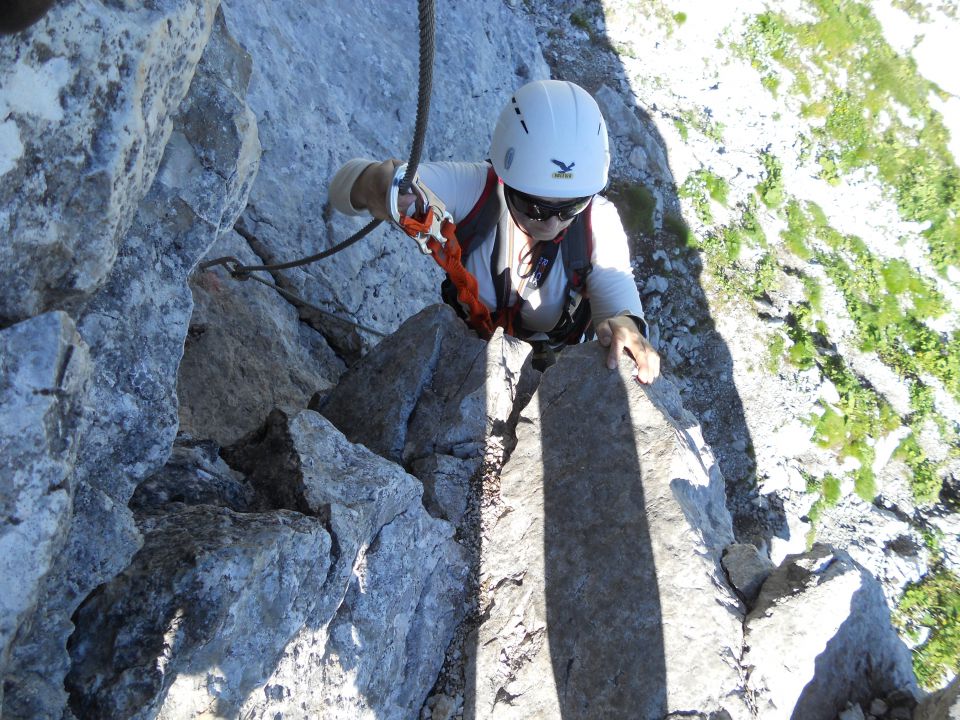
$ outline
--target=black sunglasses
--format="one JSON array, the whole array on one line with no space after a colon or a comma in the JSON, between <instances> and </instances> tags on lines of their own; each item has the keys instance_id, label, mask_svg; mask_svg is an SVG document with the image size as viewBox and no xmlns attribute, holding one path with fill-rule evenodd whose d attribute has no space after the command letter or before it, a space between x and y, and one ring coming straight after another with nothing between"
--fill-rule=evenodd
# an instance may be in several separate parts
<instances>
[{"instance_id":1,"label":"black sunglasses","mask_svg":"<svg viewBox=\"0 0 960 720\"><path fill-rule=\"evenodd\" d=\"M577 198L555 202L550 202L538 197L529 195L508 186L504 185L505 196L517 211L534 221L544 221L554 216L558 216L562 221L570 220L585 210L592 200L593 196Z\"/></svg>"}]
</instances>

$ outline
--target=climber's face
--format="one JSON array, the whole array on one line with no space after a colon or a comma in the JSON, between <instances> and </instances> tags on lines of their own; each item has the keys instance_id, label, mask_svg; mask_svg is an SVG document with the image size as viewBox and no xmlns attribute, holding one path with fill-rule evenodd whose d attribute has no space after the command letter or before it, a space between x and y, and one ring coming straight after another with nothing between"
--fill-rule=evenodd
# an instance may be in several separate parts
<instances>
[{"instance_id":1,"label":"climber's face","mask_svg":"<svg viewBox=\"0 0 960 720\"><path fill-rule=\"evenodd\" d=\"M589 206L592 196L577 198L548 198L528 195L505 185L505 194L511 214L521 229L536 241L551 240L560 232L569 226L577 216Z\"/></svg>"}]
</instances>

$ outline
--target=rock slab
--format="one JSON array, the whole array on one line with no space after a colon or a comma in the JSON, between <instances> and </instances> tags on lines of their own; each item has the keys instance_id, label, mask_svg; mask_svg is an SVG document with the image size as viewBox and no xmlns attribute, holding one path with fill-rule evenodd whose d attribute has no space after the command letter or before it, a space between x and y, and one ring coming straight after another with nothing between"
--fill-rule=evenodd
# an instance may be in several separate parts
<instances>
[{"instance_id":1,"label":"rock slab","mask_svg":"<svg viewBox=\"0 0 960 720\"><path fill-rule=\"evenodd\" d=\"M0 425L0 614L0 678L6 673L12 640L38 599L41 583L62 548L69 528L74 493L73 474L77 453L77 437L92 371L88 349L67 313L53 311L22 322L0 331L0 406L3 410ZM0 709L3 696L0 687Z\"/></svg>"},{"instance_id":2,"label":"rock slab","mask_svg":"<svg viewBox=\"0 0 960 720\"><path fill-rule=\"evenodd\" d=\"M468 684L468 709L477 718L595 717L660 719L672 711L727 712L732 719L750 716L740 693L741 610L720 569L720 553L733 537L730 517L724 506L722 479L691 418L683 412L675 392L664 379L647 389L635 382L626 359L617 373L605 369L602 348L593 343L567 349L554 367L544 373L540 387L519 419L516 448L503 469L497 520L485 535L481 558L481 624L477 632Z\"/></svg>"},{"instance_id":3,"label":"rock slab","mask_svg":"<svg viewBox=\"0 0 960 720\"><path fill-rule=\"evenodd\" d=\"M77 331L89 347L92 368L88 402L95 411L84 414L78 433L78 454L75 468L73 512L63 549L47 576L25 633L19 634L5 679L4 716L14 718L60 718L66 698L62 682L70 664L65 647L74 610L93 589L122 571L139 547L140 538L128 503L138 482L166 463L177 429L176 374L193 305L186 277L223 229L233 225L255 176L260 152L255 121L237 90L243 85L242 65L223 61L240 52L215 19L213 4L163 1L141 10L110 7L111 23L127 23L113 30L139 38L144 24L163 38L176 34L175 42L146 44L189 91L174 113L171 107L170 127L150 140L158 145L142 152L163 155L149 191L141 200L134 187L116 190L135 195L140 203L94 293L75 303ZM48 24L66 44L89 44L105 53L102 63L112 63L109 43L101 45L101 34L82 23L63 22L58 8L17 41L34 42ZM123 130L108 124L97 140L105 145L124 141ZM210 36L202 61L190 65L181 42L195 43L198 57ZM180 19L201 18L204 24L190 31L168 13L176 11ZM138 71L130 82L153 82L149 70ZM83 195L90 208L102 206L106 199ZM123 112L110 120L121 125L129 120ZM64 7L82 15L83 2ZM74 228L69 237L86 237L86 230ZM34 247L33 254L55 256ZM61 283L53 273L44 281ZM86 99L96 104L96 93ZM113 221L95 220L105 226Z\"/></svg>"},{"instance_id":4,"label":"rock slab","mask_svg":"<svg viewBox=\"0 0 960 720\"><path fill-rule=\"evenodd\" d=\"M893 630L879 582L845 553L817 544L807 553L791 556L771 574L762 587L757 603L746 619L744 663L749 673L748 685L757 701L757 717L761 720L788 720L801 717L811 720L833 720L849 701L863 704L897 690L916 690L909 652Z\"/></svg>"}]
</instances>

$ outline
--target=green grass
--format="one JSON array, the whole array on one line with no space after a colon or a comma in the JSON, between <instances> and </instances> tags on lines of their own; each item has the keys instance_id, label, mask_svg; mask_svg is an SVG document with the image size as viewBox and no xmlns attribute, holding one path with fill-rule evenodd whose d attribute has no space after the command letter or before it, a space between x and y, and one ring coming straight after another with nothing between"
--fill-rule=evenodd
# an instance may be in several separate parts
<instances>
[{"instance_id":1,"label":"green grass","mask_svg":"<svg viewBox=\"0 0 960 720\"><path fill-rule=\"evenodd\" d=\"M722 205L726 206L728 202L729 186L725 179L706 168L702 168L689 175L679 189L678 193L681 197L691 199L696 216L706 225L712 224L714 220L710 205L710 198Z\"/></svg>"},{"instance_id":2,"label":"green grass","mask_svg":"<svg viewBox=\"0 0 960 720\"><path fill-rule=\"evenodd\" d=\"M765 205L770 208L776 208L782 205L784 201L784 188L782 176L782 164L778 158L768 151L763 151L760 156L764 171L762 180L756 187L757 194Z\"/></svg>"},{"instance_id":3,"label":"green grass","mask_svg":"<svg viewBox=\"0 0 960 720\"><path fill-rule=\"evenodd\" d=\"M674 236L680 244L687 246L691 246L691 233L688 225L681 216L674 214L665 214L663 221L663 229Z\"/></svg>"},{"instance_id":4,"label":"green grass","mask_svg":"<svg viewBox=\"0 0 960 720\"><path fill-rule=\"evenodd\" d=\"M656 206L656 201L652 192L642 184L636 183L614 183L610 189L610 196L617 206L622 220L627 230L632 234L639 234L650 236L654 235L654 213Z\"/></svg>"},{"instance_id":5,"label":"green grass","mask_svg":"<svg viewBox=\"0 0 960 720\"><path fill-rule=\"evenodd\" d=\"M820 494L806 515L811 525L806 537L807 549L811 549L816 539L816 526L826 509L837 504L841 496L841 483L840 479L828 473L820 480L807 475L807 492L813 494Z\"/></svg>"},{"instance_id":6,"label":"green grass","mask_svg":"<svg viewBox=\"0 0 960 720\"><path fill-rule=\"evenodd\" d=\"M849 313L856 326L861 350L876 352L883 362L911 381L919 383L926 374L937 378L956 399L960 400L960 332L942 334L932 329L926 321L938 318L950 310L947 301L931 282L901 259L880 260L872 254L860 238L839 233L830 227L821 209L810 203L800 203L792 199L785 206L787 228L782 237L787 248L802 259L816 259L842 294Z\"/></svg>"},{"instance_id":7,"label":"green grass","mask_svg":"<svg viewBox=\"0 0 960 720\"><path fill-rule=\"evenodd\" d=\"M699 250L716 283L716 289L724 299L729 300L745 297L758 298L770 293L778 286L780 275L779 263L768 242L756 213L756 202L751 200L736 206L739 216L729 224L712 227L699 235L688 235L688 246ZM726 182L706 169L690 174L680 191L680 195L691 199L695 214L705 224L713 224L713 216L710 206L711 199L726 202L728 189ZM760 249L765 251L754 255L757 259L753 262L743 261L742 256L745 248Z\"/></svg>"},{"instance_id":8,"label":"green grass","mask_svg":"<svg viewBox=\"0 0 960 720\"><path fill-rule=\"evenodd\" d=\"M592 35L592 28L586 15L581 11L575 11L569 16L569 20L572 25Z\"/></svg>"},{"instance_id":9,"label":"green grass","mask_svg":"<svg viewBox=\"0 0 960 720\"><path fill-rule=\"evenodd\" d=\"M950 674L960 673L960 578L947 569L938 568L907 589L894 615L894 622L899 628L915 641L919 639L922 627L928 629L930 633L926 641L913 650L913 667L919 683L924 689L933 690L940 686Z\"/></svg>"},{"instance_id":10,"label":"green grass","mask_svg":"<svg viewBox=\"0 0 960 720\"><path fill-rule=\"evenodd\" d=\"M924 232L933 264L943 273L949 265L960 266L960 172L948 147L949 135L940 114L931 108L928 97L939 89L921 76L911 58L898 55L883 38L882 28L866 3L849 0L814 0L809 4L816 17L809 23L791 23L786 16L772 11L755 16L737 50L760 73L764 86L773 93L782 92L782 70L793 80L788 90L804 100L803 115L821 120L809 139L824 180L836 184L845 173L866 168L874 170L889 192L904 219L929 224ZM903 0L905 7L917 7L909 0Z\"/></svg>"}]
</instances>

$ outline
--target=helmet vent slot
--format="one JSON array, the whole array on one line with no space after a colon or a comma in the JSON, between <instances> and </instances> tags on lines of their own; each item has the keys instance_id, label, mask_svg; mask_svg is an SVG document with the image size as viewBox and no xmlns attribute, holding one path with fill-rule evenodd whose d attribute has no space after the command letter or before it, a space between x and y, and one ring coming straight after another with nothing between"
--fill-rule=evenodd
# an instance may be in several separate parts
<instances>
[{"instance_id":1,"label":"helmet vent slot","mask_svg":"<svg viewBox=\"0 0 960 720\"><path fill-rule=\"evenodd\" d=\"M529 131L524 120L521 120L521 124L526 134L529 134Z\"/></svg>"}]
</instances>

